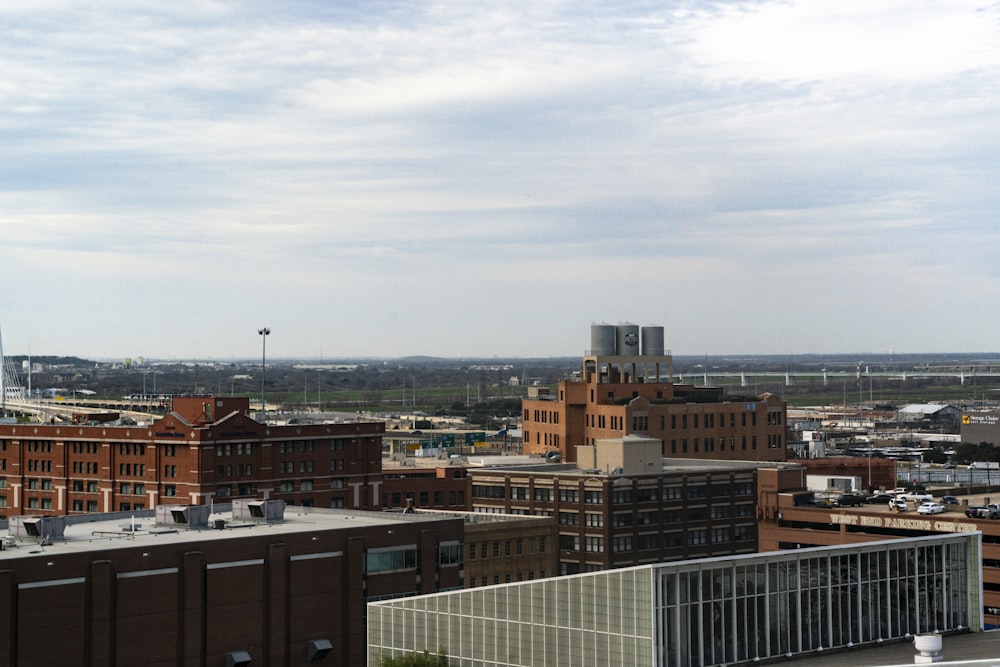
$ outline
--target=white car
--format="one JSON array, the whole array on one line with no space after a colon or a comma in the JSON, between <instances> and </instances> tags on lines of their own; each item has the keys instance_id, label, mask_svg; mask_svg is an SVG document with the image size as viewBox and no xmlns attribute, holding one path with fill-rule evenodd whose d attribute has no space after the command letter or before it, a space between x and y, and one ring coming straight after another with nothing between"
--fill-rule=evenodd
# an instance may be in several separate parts
<instances>
[{"instance_id":1,"label":"white car","mask_svg":"<svg viewBox=\"0 0 1000 667\"><path fill-rule=\"evenodd\" d=\"M899 497L896 497L888 502L889 509L894 511L901 512L907 511L908 507L907 502L903 499Z\"/></svg>"},{"instance_id":2,"label":"white car","mask_svg":"<svg viewBox=\"0 0 1000 667\"><path fill-rule=\"evenodd\" d=\"M933 502L925 502L916 509L919 514L926 514L931 515L945 512L945 507L939 503Z\"/></svg>"},{"instance_id":3,"label":"white car","mask_svg":"<svg viewBox=\"0 0 1000 667\"><path fill-rule=\"evenodd\" d=\"M898 496L905 500L918 503L921 503L935 500L932 494L925 492L913 491Z\"/></svg>"}]
</instances>

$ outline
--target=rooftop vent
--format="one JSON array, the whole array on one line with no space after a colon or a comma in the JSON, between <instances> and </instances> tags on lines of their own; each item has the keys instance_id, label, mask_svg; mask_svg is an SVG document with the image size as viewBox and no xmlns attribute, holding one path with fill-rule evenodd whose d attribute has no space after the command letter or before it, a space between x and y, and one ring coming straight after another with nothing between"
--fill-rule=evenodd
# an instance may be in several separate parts
<instances>
[{"instance_id":1,"label":"rooftop vent","mask_svg":"<svg viewBox=\"0 0 1000 667\"><path fill-rule=\"evenodd\" d=\"M9 528L9 534L18 537L32 537L42 539L63 538L65 529L65 517L58 517L46 516L42 517L30 516L17 516L10 519Z\"/></svg>"},{"instance_id":2,"label":"rooftop vent","mask_svg":"<svg viewBox=\"0 0 1000 667\"><path fill-rule=\"evenodd\" d=\"M177 526L183 526L195 529L202 529L207 528L210 509L207 505L190 506L180 505L159 505L156 509L156 525Z\"/></svg>"},{"instance_id":3,"label":"rooftop vent","mask_svg":"<svg viewBox=\"0 0 1000 667\"><path fill-rule=\"evenodd\" d=\"M258 521L274 522L283 521L283 517L286 506L286 502L282 500L256 500L252 501L242 500L233 500L232 505L232 514L234 519L250 519Z\"/></svg>"}]
</instances>

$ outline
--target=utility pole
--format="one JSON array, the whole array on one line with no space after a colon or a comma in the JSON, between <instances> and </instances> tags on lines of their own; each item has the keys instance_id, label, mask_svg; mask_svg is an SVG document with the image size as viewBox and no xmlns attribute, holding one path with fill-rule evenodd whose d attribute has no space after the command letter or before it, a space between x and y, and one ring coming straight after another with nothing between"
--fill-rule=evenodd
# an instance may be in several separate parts
<instances>
[{"instance_id":1,"label":"utility pole","mask_svg":"<svg viewBox=\"0 0 1000 667\"><path fill-rule=\"evenodd\" d=\"M259 335L262 337L262 362L261 417L261 422L266 424L267 422L266 412L265 389L266 357L266 341L267 337L271 332L270 328L264 327L258 330Z\"/></svg>"}]
</instances>

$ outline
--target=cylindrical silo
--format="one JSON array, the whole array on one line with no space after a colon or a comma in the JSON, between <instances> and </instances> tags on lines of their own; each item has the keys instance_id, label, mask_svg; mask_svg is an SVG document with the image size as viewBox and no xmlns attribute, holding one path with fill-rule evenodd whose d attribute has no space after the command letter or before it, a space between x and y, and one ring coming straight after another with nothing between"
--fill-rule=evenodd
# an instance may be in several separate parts
<instances>
[{"instance_id":1,"label":"cylindrical silo","mask_svg":"<svg viewBox=\"0 0 1000 667\"><path fill-rule=\"evenodd\" d=\"M613 356L615 352L616 329L613 325L605 324L592 324L591 329L591 354L594 356Z\"/></svg>"},{"instance_id":2,"label":"cylindrical silo","mask_svg":"<svg viewBox=\"0 0 1000 667\"><path fill-rule=\"evenodd\" d=\"M639 356L639 326L628 322L619 324L616 328L616 354L619 356Z\"/></svg>"},{"instance_id":3,"label":"cylindrical silo","mask_svg":"<svg viewBox=\"0 0 1000 667\"><path fill-rule=\"evenodd\" d=\"M665 347L664 344L664 327L660 326L645 326L641 328L641 341L642 355L647 356L663 356Z\"/></svg>"}]
</instances>

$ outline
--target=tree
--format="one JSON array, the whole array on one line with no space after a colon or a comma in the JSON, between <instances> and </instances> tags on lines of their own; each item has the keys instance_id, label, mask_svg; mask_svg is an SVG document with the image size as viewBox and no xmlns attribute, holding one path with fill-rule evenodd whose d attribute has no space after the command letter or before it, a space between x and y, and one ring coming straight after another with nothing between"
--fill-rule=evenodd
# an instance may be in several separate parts
<instances>
[{"instance_id":1,"label":"tree","mask_svg":"<svg viewBox=\"0 0 1000 667\"><path fill-rule=\"evenodd\" d=\"M378 660L378 667L449 667L449 660L441 649L437 654L433 655L426 650L421 653L413 653L397 657L390 657L383 654Z\"/></svg>"}]
</instances>

